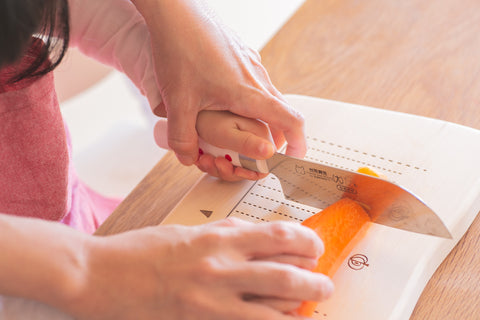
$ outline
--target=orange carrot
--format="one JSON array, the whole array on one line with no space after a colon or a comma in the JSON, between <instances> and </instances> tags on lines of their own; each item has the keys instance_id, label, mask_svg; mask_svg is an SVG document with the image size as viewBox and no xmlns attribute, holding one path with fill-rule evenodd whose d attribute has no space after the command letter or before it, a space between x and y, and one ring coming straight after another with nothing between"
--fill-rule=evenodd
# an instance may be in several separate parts
<instances>
[{"instance_id":1,"label":"orange carrot","mask_svg":"<svg viewBox=\"0 0 480 320\"><path fill-rule=\"evenodd\" d=\"M344 198L336 202L322 211L318 214L312 216L304 221L302 225L309 227L319 235L324 243L325 248L325 252L319 259L316 267L314 271L323 273L330 277L332 277L338 267L335 262L349 243L366 222L370 221L370 217L360 204L355 201L348 198Z\"/></svg>"},{"instance_id":2,"label":"orange carrot","mask_svg":"<svg viewBox=\"0 0 480 320\"><path fill-rule=\"evenodd\" d=\"M345 258L357 242L363 237L362 233L366 232L365 223L372 220L369 215L365 210L364 207L354 200L347 198L343 198L316 214L303 221L302 225L306 226L314 230L324 243L325 251L318 261L316 266L313 271L327 275L331 278L335 273ZM318 302L308 301L304 301L298 310L296 314L310 318L313 314ZM367 167L363 167L357 170L361 173L378 177L380 176ZM358 241L353 242L354 238Z\"/></svg>"},{"instance_id":3,"label":"orange carrot","mask_svg":"<svg viewBox=\"0 0 480 320\"><path fill-rule=\"evenodd\" d=\"M369 168L367 167L362 167L358 169L357 172L364 174L370 175L376 177L380 177L380 175L379 175L375 172Z\"/></svg>"},{"instance_id":4,"label":"orange carrot","mask_svg":"<svg viewBox=\"0 0 480 320\"><path fill-rule=\"evenodd\" d=\"M317 233L324 243L325 251L323 255L318 259L317 265L313 271L332 277L340 266L343 260L347 246L350 248L354 245L351 241L370 218L361 205L347 197L336 202L318 213L303 221L302 225L306 226L312 229ZM311 301L305 301L297 311L298 315L308 317L312 316L318 303Z\"/></svg>"}]
</instances>

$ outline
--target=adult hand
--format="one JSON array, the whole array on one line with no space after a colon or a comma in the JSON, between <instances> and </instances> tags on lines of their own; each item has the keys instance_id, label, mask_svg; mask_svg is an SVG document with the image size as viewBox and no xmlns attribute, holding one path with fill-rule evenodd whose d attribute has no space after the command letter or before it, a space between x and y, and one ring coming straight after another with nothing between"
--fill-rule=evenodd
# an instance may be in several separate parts
<instances>
[{"instance_id":1,"label":"adult hand","mask_svg":"<svg viewBox=\"0 0 480 320\"><path fill-rule=\"evenodd\" d=\"M71 312L80 319L126 319L213 320L219 319L264 320L268 319L283 320L301 319L291 313L304 300L320 301L328 297L332 291L332 282L325 276L307 271L312 268L323 249L322 243L313 231L298 224L282 222L254 224L236 219L227 219L202 226L188 227L174 225L148 228L103 238L94 238L94 243L87 252L86 278L85 285L76 299L72 299Z\"/></svg>"},{"instance_id":2,"label":"adult hand","mask_svg":"<svg viewBox=\"0 0 480 320\"><path fill-rule=\"evenodd\" d=\"M290 107L282 96L272 84L265 69L261 64L259 54L246 46L225 26L221 24L215 16L201 1L185 0L170 1L162 0L133 0L137 7L144 17L150 31L158 85L161 91L163 102L155 109L156 115L167 116L169 120L168 138L170 147L175 151L179 160L186 165L192 165L198 158L197 134L195 124L199 110L228 110L241 116L262 120L268 124L274 139L278 144L285 139L288 143L287 154L303 158L306 151L306 144L303 130L304 122L303 118L297 111ZM257 159L263 155L258 153Z\"/></svg>"}]
</instances>

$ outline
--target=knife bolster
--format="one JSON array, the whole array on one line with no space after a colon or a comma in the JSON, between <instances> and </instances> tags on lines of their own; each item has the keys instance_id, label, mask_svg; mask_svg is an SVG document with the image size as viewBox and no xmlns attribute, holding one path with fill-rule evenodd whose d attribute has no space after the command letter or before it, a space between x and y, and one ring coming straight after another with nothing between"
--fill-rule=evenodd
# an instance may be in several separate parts
<instances>
[{"instance_id":1,"label":"knife bolster","mask_svg":"<svg viewBox=\"0 0 480 320\"><path fill-rule=\"evenodd\" d=\"M264 160L258 160L250 158L240 154L239 157L240 163L242 167L250 170L262 173L267 173L269 172L266 161Z\"/></svg>"}]
</instances>

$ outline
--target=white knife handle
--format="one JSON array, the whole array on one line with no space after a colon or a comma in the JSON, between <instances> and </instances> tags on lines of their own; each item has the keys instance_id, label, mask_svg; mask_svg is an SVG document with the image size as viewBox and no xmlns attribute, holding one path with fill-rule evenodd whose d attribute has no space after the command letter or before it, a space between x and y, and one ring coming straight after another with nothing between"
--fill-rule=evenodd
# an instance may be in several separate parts
<instances>
[{"instance_id":1,"label":"white knife handle","mask_svg":"<svg viewBox=\"0 0 480 320\"><path fill-rule=\"evenodd\" d=\"M269 173L266 160L258 160L247 157L229 149L225 149L214 146L206 142L201 138L199 136L199 154L209 154L215 157L223 157L231 162L235 166L241 167L262 173ZM168 126L167 119L163 118L156 123L154 133L156 142L161 148L170 149L168 145Z\"/></svg>"},{"instance_id":2,"label":"white knife handle","mask_svg":"<svg viewBox=\"0 0 480 320\"><path fill-rule=\"evenodd\" d=\"M233 165L241 167L242 165L240 161L240 157L239 153L228 149L223 149L210 144L206 142L201 138L199 136L198 144L199 142L199 153L202 154L209 154L215 157L223 157L229 161L232 162Z\"/></svg>"}]
</instances>

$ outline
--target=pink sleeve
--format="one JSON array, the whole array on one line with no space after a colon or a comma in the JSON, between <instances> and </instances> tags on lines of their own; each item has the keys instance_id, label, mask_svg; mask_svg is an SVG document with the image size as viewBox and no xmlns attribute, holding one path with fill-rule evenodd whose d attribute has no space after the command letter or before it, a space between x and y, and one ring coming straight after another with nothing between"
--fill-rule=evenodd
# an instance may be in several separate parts
<instances>
[{"instance_id":1,"label":"pink sleeve","mask_svg":"<svg viewBox=\"0 0 480 320\"><path fill-rule=\"evenodd\" d=\"M128 0L69 0L71 21L71 46L78 47L81 52L105 64L109 65L126 74L147 98L153 110L161 101L161 96L156 84L149 32L143 18L132 3Z\"/></svg>"}]
</instances>

